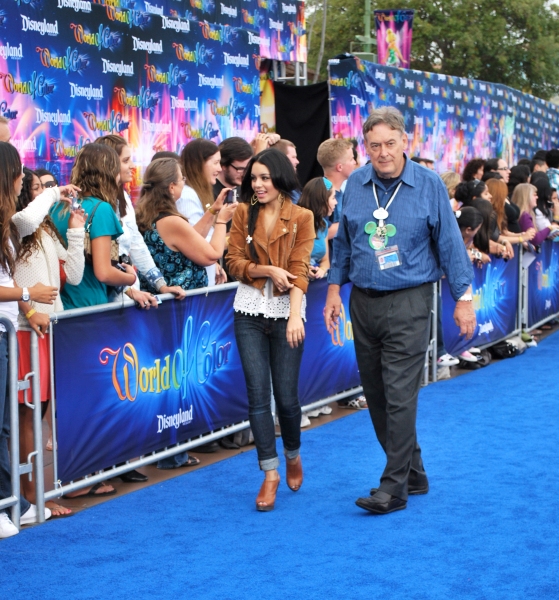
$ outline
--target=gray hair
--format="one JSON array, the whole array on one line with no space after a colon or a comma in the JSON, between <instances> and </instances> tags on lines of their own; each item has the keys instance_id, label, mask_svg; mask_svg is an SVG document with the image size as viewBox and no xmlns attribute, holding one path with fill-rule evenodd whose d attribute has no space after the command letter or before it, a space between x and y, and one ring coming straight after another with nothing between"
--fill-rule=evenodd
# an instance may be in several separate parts
<instances>
[{"instance_id":1,"label":"gray hair","mask_svg":"<svg viewBox=\"0 0 559 600\"><path fill-rule=\"evenodd\" d=\"M364 136L374 128L377 124L387 124L391 129L399 131L403 134L405 133L405 122L402 113L394 107L388 106L377 108L371 111L363 126L363 134Z\"/></svg>"}]
</instances>

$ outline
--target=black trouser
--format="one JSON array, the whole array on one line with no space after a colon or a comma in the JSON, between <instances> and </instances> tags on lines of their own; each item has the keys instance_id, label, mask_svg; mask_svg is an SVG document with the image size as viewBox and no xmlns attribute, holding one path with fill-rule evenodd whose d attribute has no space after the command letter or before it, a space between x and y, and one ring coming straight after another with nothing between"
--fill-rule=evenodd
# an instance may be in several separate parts
<instances>
[{"instance_id":1,"label":"black trouser","mask_svg":"<svg viewBox=\"0 0 559 600\"><path fill-rule=\"evenodd\" d=\"M426 476L416 435L416 418L418 397L429 339L433 293L431 283L412 288L401 290L377 297L373 291L362 290L354 286L350 299L350 309L358 367L365 396L378 440L386 454L386 466L380 481L379 490L406 500L408 493L408 477L411 482L425 480Z\"/></svg>"}]
</instances>

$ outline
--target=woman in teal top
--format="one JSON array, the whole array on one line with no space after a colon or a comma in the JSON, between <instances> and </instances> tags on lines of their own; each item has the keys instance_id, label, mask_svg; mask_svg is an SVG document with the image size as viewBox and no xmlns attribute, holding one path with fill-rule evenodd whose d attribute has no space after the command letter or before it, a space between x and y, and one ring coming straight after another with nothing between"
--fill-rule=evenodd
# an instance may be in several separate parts
<instances>
[{"instance_id":1,"label":"woman in teal top","mask_svg":"<svg viewBox=\"0 0 559 600\"><path fill-rule=\"evenodd\" d=\"M327 239L329 223L327 219L333 212L337 204L335 196L335 191L331 182L322 176L311 180L306 184L299 200L298 205L313 211L316 236L311 255L311 264L309 272L309 279L320 279L325 276L330 266L328 251L328 241Z\"/></svg>"},{"instance_id":2,"label":"woman in teal top","mask_svg":"<svg viewBox=\"0 0 559 600\"><path fill-rule=\"evenodd\" d=\"M132 266L124 265L125 272L114 267L111 261L111 242L119 237L123 231L115 211L118 189L118 178L120 174L120 160L115 150L107 146L92 144L88 144L81 149L76 158L71 177L72 183L81 189L79 202L88 216L86 227L90 224L91 253L89 261L87 255L83 278L80 284L76 286L66 284L61 292L61 296L65 309L92 306L109 302L109 287L130 287L136 280L136 274ZM70 213L63 203L58 203L51 211L51 218L65 241Z\"/></svg>"}]
</instances>

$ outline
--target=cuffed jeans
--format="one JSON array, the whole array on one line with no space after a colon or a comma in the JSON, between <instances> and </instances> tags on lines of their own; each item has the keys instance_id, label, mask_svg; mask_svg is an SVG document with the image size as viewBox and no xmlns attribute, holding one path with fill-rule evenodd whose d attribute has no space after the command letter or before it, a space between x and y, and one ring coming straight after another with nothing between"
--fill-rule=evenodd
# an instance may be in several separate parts
<instances>
[{"instance_id":1,"label":"cuffed jeans","mask_svg":"<svg viewBox=\"0 0 559 600\"><path fill-rule=\"evenodd\" d=\"M8 341L6 332L0 332L0 416L1 420L0 439L0 499L4 499L12 495L11 471L9 454L8 449L8 442L10 435L10 404L8 394L8 365L9 361L8 352ZM30 503L22 496L20 496L20 514L22 515L30 508ZM17 361L17 356L12 359Z\"/></svg>"},{"instance_id":2,"label":"cuffed jeans","mask_svg":"<svg viewBox=\"0 0 559 600\"><path fill-rule=\"evenodd\" d=\"M236 312L234 316L235 334L246 382L249 406L249 419L256 446L260 468L265 471L279 468L279 459L276 449L275 428L271 410L271 392L273 387L274 398L286 457L291 460L299 455L301 431L301 409L298 398L298 388L299 374L303 350L303 343L296 348L290 348L286 337L287 319L274 319L244 314Z\"/></svg>"},{"instance_id":3,"label":"cuffed jeans","mask_svg":"<svg viewBox=\"0 0 559 600\"><path fill-rule=\"evenodd\" d=\"M427 480L416 435L416 418L418 397L429 338L433 295L431 283L398 291L382 297L372 298L354 286L350 298L350 311L354 335L356 356L362 384L376 436L386 455L386 465L380 480L379 490L406 501L408 494L408 483Z\"/></svg>"}]
</instances>

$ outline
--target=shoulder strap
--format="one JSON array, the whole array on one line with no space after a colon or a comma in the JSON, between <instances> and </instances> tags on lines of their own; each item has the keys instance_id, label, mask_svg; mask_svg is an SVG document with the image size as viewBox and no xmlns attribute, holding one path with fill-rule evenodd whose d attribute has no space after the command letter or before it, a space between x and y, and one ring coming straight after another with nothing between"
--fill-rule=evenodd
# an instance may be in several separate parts
<instances>
[{"instance_id":1,"label":"shoulder strap","mask_svg":"<svg viewBox=\"0 0 559 600\"><path fill-rule=\"evenodd\" d=\"M88 218L86 222L85 229L85 234L89 234L90 229L92 222L93 217L98 207L101 203L101 201L99 201L95 206Z\"/></svg>"}]
</instances>

